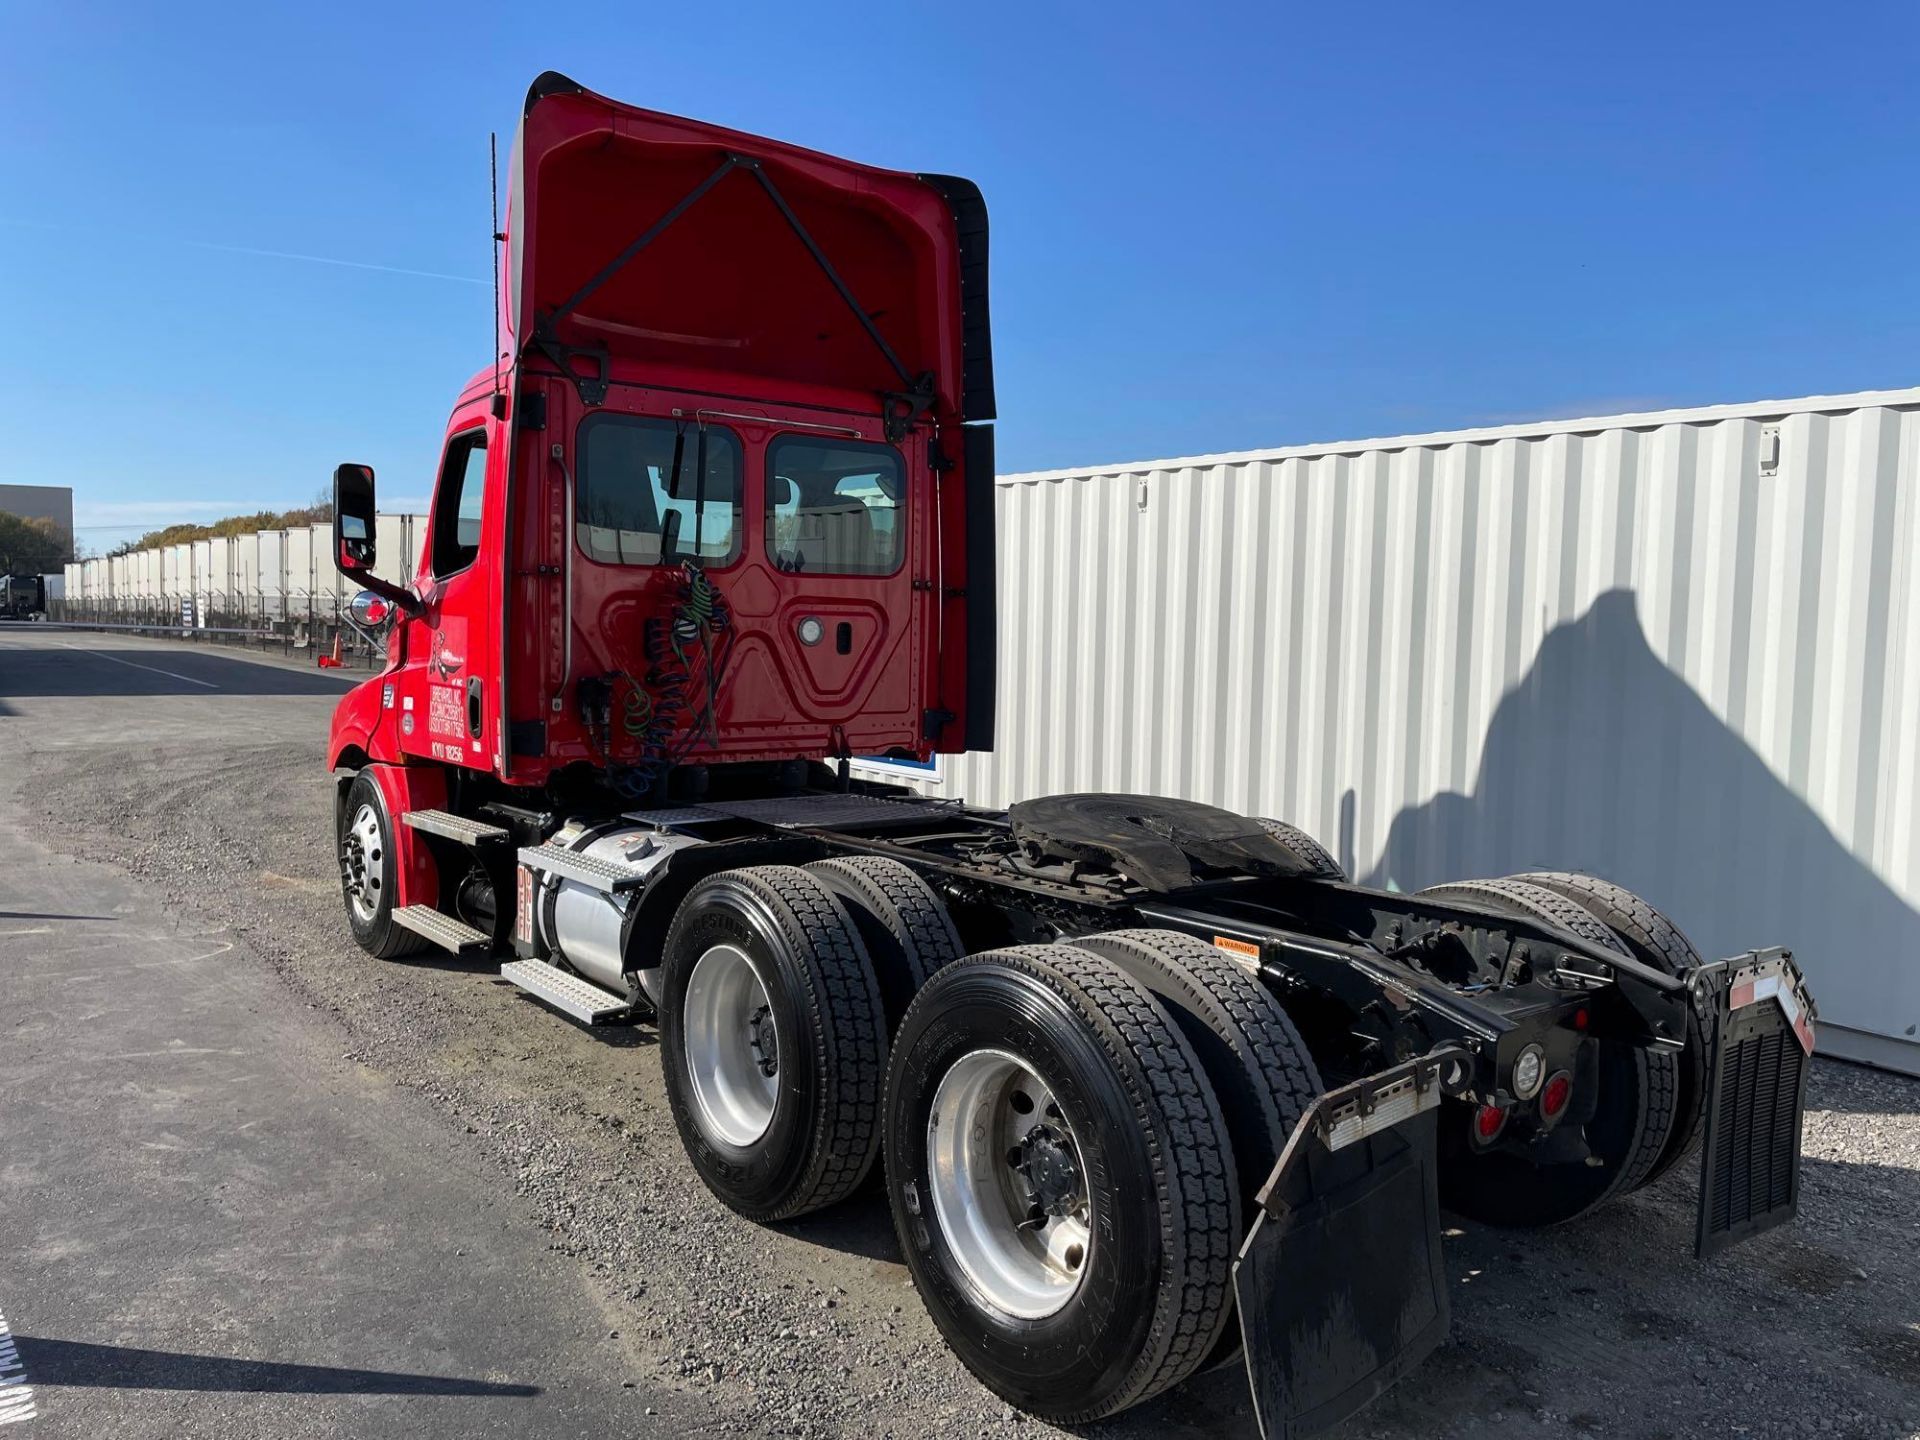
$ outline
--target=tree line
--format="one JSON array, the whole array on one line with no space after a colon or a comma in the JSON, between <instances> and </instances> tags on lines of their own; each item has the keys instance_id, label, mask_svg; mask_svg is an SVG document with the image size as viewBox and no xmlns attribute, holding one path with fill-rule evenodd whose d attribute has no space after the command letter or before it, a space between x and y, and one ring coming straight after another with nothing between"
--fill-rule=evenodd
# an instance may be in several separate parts
<instances>
[{"instance_id":1,"label":"tree line","mask_svg":"<svg viewBox=\"0 0 1920 1440\"><path fill-rule=\"evenodd\" d=\"M0 510L0 574L57 574L73 557L72 542L51 519L26 517Z\"/></svg>"},{"instance_id":2,"label":"tree line","mask_svg":"<svg viewBox=\"0 0 1920 1440\"><path fill-rule=\"evenodd\" d=\"M232 538L263 530L271 530L330 522L332 517L331 499L325 499L308 506L282 511L260 511L253 514L229 517L206 524L177 524L148 532L138 538L116 546L106 553L110 559L146 549L224 537Z\"/></svg>"}]
</instances>

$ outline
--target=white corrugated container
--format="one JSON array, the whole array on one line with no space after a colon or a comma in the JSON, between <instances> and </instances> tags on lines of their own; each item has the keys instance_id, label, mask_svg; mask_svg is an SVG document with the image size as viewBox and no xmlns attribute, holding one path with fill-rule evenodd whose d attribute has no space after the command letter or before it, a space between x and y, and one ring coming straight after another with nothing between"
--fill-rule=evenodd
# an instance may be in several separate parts
<instances>
[{"instance_id":1,"label":"white corrugated container","mask_svg":"<svg viewBox=\"0 0 1920 1440\"><path fill-rule=\"evenodd\" d=\"M282 530L259 531L255 537L258 549L258 572L256 584L260 592L264 614L269 618L278 618L285 613L286 577L285 568L285 544L286 532Z\"/></svg>"},{"instance_id":2,"label":"white corrugated container","mask_svg":"<svg viewBox=\"0 0 1920 1440\"><path fill-rule=\"evenodd\" d=\"M208 571L202 582L212 598L212 604L217 610L231 607L234 587L233 568L234 564L233 543L230 537L216 536L206 542Z\"/></svg>"},{"instance_id":3,"label":"white corrugated container","mask_svg":"<svg viewBox=\"0 0 1920 1440\"><path fill-rule=\"evenodd\" d=\"M258 613L260 606L260 532L250 532L232 538L230 543L232 596L229 609L236 615L250 616Z\"/></svg>"},{"instance_id":4,"label":"white corrugated container","mask_svg":"<svg viewBox=\"0 0 1920 1440\"><path fill-rule=\"evenodd\" d=\"M1821 1006L1823 1050L1920 1073L1920 435L1920 389L1551 423L1001 478L999 489L1000 702L996 753L943 758L931 778L885 765L877 770L986 805L1078 790L1157 792L1293 820L1322 838L1358 879L1408 890L1452 878L1567 867L1612 877L1667 911L1710 957L1780 942L1800 956Z\"/></svg>"},{"instance_id":5,"label":"white corrugated container","mask_svg":"<svg viewBox=\"0 0 1920 1440\"><path fill-rule=\"evenodd\" d=\"M331 547L331 525L315 522L308 527L308 547L313 563L313 593L319 596L338 596L348 593L344 578L332 562Z\"/></svg>"},{"instance_id":6,"label":"white corrugated container","mask_svg":"<svg viewBox=\"0 0 1920 1440\"><path fill-rule=\"evenodd\" d=\"M192 556L192 547L190 543L179 543L163 548L164 577L163 594L176 601L181 597L191 593L193 581Z\"/></svg>"},{"instance_id":7,"label":"white corrugated container","mask_svg":"<svg viewBox=\"0 0 1920 1440\"><path fill-rule=\"evenodd\" d=\"M374 575L402 586L413 578L413 557L406 545L413 539L413 519L404 515L375 515L372 524L372 544L374 548ZM328 532L328 543L332 543L332 532ZM360 586L349 586L349 593Z\"/></svg>"},{"instance_id":8,"label":"white corrugated container","mask_svg":"<svg viewBox=\"0 0 1920 1440\"><path fill-rule=\"evenodd\" d=\"M286 594L294 602L293 609L304 613L305 603L315 590L315 559L311 528L306 526L290 527L284 534L284 573Z\"/></svg>"}]
</instances>

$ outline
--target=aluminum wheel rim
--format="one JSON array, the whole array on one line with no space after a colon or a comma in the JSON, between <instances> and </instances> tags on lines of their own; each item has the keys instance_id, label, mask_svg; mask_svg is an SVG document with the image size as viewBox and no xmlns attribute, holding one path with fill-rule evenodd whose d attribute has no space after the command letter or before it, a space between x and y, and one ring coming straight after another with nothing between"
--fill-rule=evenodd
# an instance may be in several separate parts
<instances>
[{"instance_id":1,"label":"aluminum wheel rim","mask_svg":"<svg viewBox=\"0 0 1920 1440\"><path fill-rule=\"evenodd\" d=\"M1079 1143L1047 1084L1027 1062L1008 1052L986 1048L961 1057L936 1088L927 1130L931 1194L936 1221L959 1266L992 1308L1015 1319L1043 1319L1064 1307L1082 1285L1091 1256L1091 1211L1083 1180L1076 1180L1069 1195L1050 1195L1051 1205L1041 1204L1028 1175L1038 1154L1056 1170L1067 1163L1075 1176L1084 1176Z\"/></svg>"},{"instance_id":2,"label":"aluminum wheel rim","mask_svg":"<svg viewBox=\"0 0 1920 1440\"><path fill-rule=\"evenodd\" d=\"M699 1124L710 1136L742 1150L757 1142L770 1127L779 1091L778 1054L768 992L748 954L734 945L722 944L708 949L693 966L683 1008L686 1062Z\"/></svg>"},{"instance_id":3,"label":"aluminum wheel rim","mask_svg":"<svg viewBox=\"0 0 1920 1440\"><path fill-rule=\"evenodd\" d=\"M349 905L355 917L363 923L370 923L376 916L384 886L384 851L378 814L372 804L366 802L356 812L342 847L343 881Z\"/></svg>"}]
</instances>

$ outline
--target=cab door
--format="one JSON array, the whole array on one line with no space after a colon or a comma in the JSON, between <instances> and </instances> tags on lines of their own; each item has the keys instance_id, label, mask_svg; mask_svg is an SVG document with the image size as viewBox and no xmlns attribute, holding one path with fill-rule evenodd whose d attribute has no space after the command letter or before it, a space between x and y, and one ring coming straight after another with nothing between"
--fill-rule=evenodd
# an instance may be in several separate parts
<instances>
[{"instance_id":1,"label":"cab door","mask_svg":"<svg viewBox=\"0 0 1920 1440\"><path fill-rule=\"evenodd\" d=\"M780 718L824 729L824 750L913 747L922 740L921 706L927 690L923 595L933 588L918 524L926 508L913 493L923 487L908 446L808 429L781 429L770 436L764 454L764 546L757 562L768 567L781 597L770 650L784 681Z\"/></svg>"},{"instance_id":2,"label":"cab door","mask_svg":"<svg viewBox=\"0 0 1920 1440\"><path fill-rule=\"evenodd\" d=\"M499 427L482 403L457 409L449 425L422 554L418 585L425 606L405 662L401 687L401 750L414 755L478 769L494 768L498 754L496 676L499 564L504 469Z\"/></svg>"}]
</instances>

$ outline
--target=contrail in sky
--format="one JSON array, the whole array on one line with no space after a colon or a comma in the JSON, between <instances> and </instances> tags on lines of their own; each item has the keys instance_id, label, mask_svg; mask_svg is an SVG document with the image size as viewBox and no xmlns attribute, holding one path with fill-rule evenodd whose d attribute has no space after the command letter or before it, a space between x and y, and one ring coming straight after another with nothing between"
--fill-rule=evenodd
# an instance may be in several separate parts
<instances>
[{"instance_id":1,"label":"contrail in sky","mask_svg":"<svg viewBox=\"0 0 1920 1440\"><path fill-rule=\"evenodd\" d=\"M347 259L174 237L159 237L158 243L171 243L208 250L312 263L413 277L484 286L492 282L486 279ZM0 225L69 233L94 233L83 227L12 218L0 219ZM154 237L147 237L147 243L155 243Z\"/></svg>"},{"instance_id":2,"label":"contrail in sky","mask_svg":"<svg viewBox=\"0 0 1920 1440\"><path fill-rule=\"evenodd\" d=\"M473 277L392 266L346 259L194 240L182 240L177 243L203 249L314 263L422 278L426 278L485 286L490 281Z\"/></svg>"}]
</instances>

